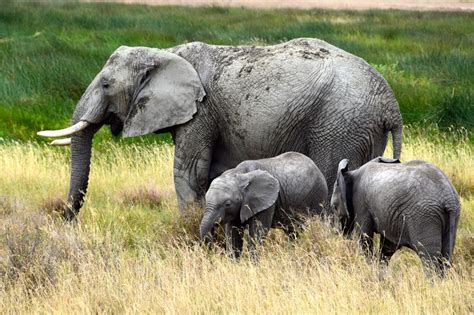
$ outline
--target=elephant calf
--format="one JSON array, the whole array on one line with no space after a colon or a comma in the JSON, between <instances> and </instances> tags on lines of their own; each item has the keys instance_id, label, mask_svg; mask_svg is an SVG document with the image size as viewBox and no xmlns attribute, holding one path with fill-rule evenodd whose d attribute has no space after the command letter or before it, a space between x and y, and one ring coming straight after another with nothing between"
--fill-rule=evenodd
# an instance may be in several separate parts
<instances>
[{"instance_id":1,"label":"elephant calf","mask_svg":"<svg viewBox=\"0 0 474 315\"><path fill-rule=\"evenodd\" d=\"M200 229L201 239L210 241L211 231L215 224L221 222L225 224L226 237L228 241L228 247L233 255L238 258L242 252L244 227L248 226L250 239L249 246L252 254L256 244L261 242L271 227L281 227L291 236L295 236L295 227L301 225L305 217L321 213L328 191L324 176L312 160L304 155L296 152L287 152L276 157L257 160L248 160L241 163L236 167L225 172L211 183L210 187L206 194L206 207Z\"/></svg>"},{"instance_id":2,"label":"elephant calf","mask_svg":"<svg viewBox=\"0 0 474 315\"><path fill-rule=\"evenodd\" d=\"M381 233L381 261L387 262L398 248L405 246L415 250L422 260L426 268L432 262L439 272L443 273L445 267L449 266L455 243L456 232L460 211L460 205L459 198L455 189L445 174L435 166L423 161L411 161L401 164L399 160L378 157L354 171L348 171L348 160L344 159L339 164L336 182L331 200L331 206L337 216L341 221L345 234L351 233L355 228L361 235L361 246L371 254L373 243L373 233Z\"/></svg>"}]
</instances>

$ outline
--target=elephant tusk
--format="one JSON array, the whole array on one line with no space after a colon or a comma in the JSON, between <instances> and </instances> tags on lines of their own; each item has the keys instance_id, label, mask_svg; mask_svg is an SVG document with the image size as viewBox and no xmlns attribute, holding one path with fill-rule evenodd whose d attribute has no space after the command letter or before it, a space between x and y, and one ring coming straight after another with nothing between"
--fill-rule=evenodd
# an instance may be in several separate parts
<instances>
[{"instance_id":1,"label":"elephant tusk","mask_svg":"<svg viewBox=\"0 0 474 315\"><path fill-rule=\"evenodd\" d=\"M85 121L79 121L79 122L70 127L64 129L58 130L52 130L40 131L37 133L39 136L48 137L63 137L72 135L88 127L90 123L89 123Z\"/></svg>"},{"instance_id":2,"label":"elephant tusk","mask_svg":"<svg viewBox=\"0 0 474 315\"><path fill-rule=\"evenodd\" d=\"M51 142L50 145L59 146L67 146L71 145L71 138L67 138L63 139L58 139Z\"/></svg>"}]
</instances>

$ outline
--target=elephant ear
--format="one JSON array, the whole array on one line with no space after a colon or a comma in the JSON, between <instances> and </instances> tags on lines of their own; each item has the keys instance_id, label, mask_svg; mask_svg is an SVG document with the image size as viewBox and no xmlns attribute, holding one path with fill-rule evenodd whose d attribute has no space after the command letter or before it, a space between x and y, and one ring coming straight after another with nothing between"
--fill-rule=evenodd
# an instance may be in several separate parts
<instances>
[{"instance_id":1,"label":"elephant ear","mask_svg":"<svg viewBox=\"0 0 474 315\"><path fill-rule=\"evenodd\" d=\"M336 181L340 191L341 195L341 200L343 204L342 207L344 212L343 215L349 218L349 214L347 201L347 184L344 175L348 170L348 165L349 161L348 159L344 159L342 160L341 160L338 166L337 176Z\"/></svg>"},{"instance_id":2,"label":"elephant ear","mask_svg":"<svg viewBox=\"0 0 474 315\"><path fill-rule=\"evenodd\" d=\"M278 197L279 191L279 181L267 172L260 170L256 170L244 174L240 174L239 177L241 181L241 187L243 190L243 199L240 211L240 221L243 223L258 213L267 209L274 205Z\"/></svg>"},{"instance_id":3,"label":"elephant ear","mask_svg":"<svg viewBox=\"0 0 474 315\"><path fill-rule=\"evenodd\" d=\"M206 94L199 77L196 71L191 64L181 57L177 55L164 51L156 49L152 64L147 66L149 74L142 81L133 98L131 106L127 117L124 123L123 135L127 137L144 135L162 129L188 122L197 111L196 102L201 101Z\"/></svg>"}]
</instances>

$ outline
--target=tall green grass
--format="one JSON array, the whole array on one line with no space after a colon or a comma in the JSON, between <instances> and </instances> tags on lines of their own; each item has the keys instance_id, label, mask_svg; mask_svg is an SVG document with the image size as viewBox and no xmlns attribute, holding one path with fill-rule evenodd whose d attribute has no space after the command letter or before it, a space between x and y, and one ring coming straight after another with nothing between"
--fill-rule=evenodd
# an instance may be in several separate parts
<instances>
[{"instance_id":1,"label":"tall green grass","mask_svg":"<svg viewBox=\"0 0 474 315\"><path fill-rule=\"evenodd\" d=\"M237 8L200 8L132 6L113 4L15 4L7 2L2 4L0 14L0 139L33 139L35 129L63 127L68 123L77 100L112 52L120 45L167 47L191 41L202 41L214 44L236 45L241 44L271 44L298 37L314 37L322 39L365 59L379 70L390 83L400 104L405 122L410 123L430 122L445 127L452 125L466 127L470 132L474 127L474 106L472 91L474 80L474 13L380 11L359 12L316 10L305 11L291 10L253 10ZM99 138L110 137L105 131ZM137 141L149 141L146 137Z\"/></svg>"}]
</instances>

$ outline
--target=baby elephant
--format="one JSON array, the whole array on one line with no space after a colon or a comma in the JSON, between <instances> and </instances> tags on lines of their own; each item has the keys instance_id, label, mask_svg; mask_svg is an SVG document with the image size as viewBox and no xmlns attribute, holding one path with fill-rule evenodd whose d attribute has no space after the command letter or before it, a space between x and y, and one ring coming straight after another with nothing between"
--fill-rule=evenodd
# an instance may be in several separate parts
<instances>
[{"instance_id":1,"label":"baby elephant","mask_svg":"<svg viewBox=\"0 0 474 315\"><path fill-rule=\"evenodd\" d=\"M261 243L270 227L282 227L289 235L294 237L295 227L301 225L305 217L321 213L327 194L327 186L324 176L311 159L302 154L294 152L287 152L276 157L264 159L244 161L234 168L226 171L212 182L206 196L206 207L200 229L200 235L203 240L211 241L211 230L215 224L221 222L225 224L226 237L228 241L228 247L236 258L240 256L243 244L243 230L248 225L250 238L249 249L253 254L256 243Z\"/></svg>"},{"instance_id":2,"label":"baby elephant","mask_svg":"<svg viewBox=\"0 0 474 315\"><path fill-rule=\"evenodd\" d=\"M361 246L371 254L372 249L374 232L381 234L381 260L387 262L398 248L405 246L415 250L422 260L426 268L432 262L439 272L443 273L445 268L449 266L455 243L456 231L460 213L460 201L455 189L445 174L435 166L423 161L412 161L405 163L391 159L378 157L354 171L348 171L348 160L344 159L339 164L336 182L331 200L331 205L336 215L341 221L345 233L351 233L354 228L361 234Z\"/></svg>"}]
</instances>

